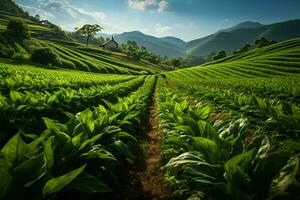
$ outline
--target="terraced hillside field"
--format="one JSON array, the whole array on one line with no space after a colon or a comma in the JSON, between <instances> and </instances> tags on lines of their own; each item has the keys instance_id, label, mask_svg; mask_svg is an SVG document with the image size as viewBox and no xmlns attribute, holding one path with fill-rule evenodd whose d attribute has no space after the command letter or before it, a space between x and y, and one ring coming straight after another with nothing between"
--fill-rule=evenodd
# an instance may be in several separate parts
<instances>
[{"instance_id":1,"label":"terraced hillside field","mask_svg":"<svg viewBox=\"0 0 300 200\"><path fill-rule=\"evenodd\" d=\"M125 67L116 57L108 55L100 55L93 50L87 51L80 48L39 40L35 43L42 46L48 45L55 49L61 58L73 63L82 62L86 71L39 68L33 64L20 64L10 60L1 60L0 69L0 181L0 199L96 199L246 199L296 199L300 197L299 179L300 125L299 92L300 80L299 73L300 39L298 38L248 52L205 65L153 75L144 73L140 65L124 61ZM114 70L126 75L93 73L94 65L110 73ZM158 72L153 65L153 71Z\"/></svg>"},{"instance_id":2,"label":"terraced hillside field","mask_svg":"<svg viewBox=\"0 0 300 200\"><path fill-rule=\"evenodd\" d=\"M154 74L163 70L162 68L143 60L136 61L127 57L127 56L120 53L103 50L100 47L94 46L87 48L82 44L78 43L61 31L38 22L23 18L13 14L0 11L0 52L2 48L7 49L12 49L15 55L12 57L15 59L28 61L35 48L51 48L59 58L59 61L52 66L54 67L68 69L73 69L92 72L118 74L131 74L135 75L150 74ZM32 38L24 40L23 39L13 38L4 34L7 25L10 20L17 20L22 21L28 25Z\"/></svg>"}]
</instances>

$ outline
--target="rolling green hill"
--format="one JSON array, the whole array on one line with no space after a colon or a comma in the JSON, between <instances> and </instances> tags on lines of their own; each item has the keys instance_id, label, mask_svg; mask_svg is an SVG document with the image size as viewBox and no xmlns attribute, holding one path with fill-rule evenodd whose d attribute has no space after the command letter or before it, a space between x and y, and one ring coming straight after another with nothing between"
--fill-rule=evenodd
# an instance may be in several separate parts
<instances>
[{"instance_id":1,"label":"rolling green hill","mask_svg":"<svg viewBox=\"0 0 300 200\"><path fill-rule=\"evenodd\" d=\"M258 22L246 21L247 22L243 22L236 25L232 27L225 29L220 30L215 33L225 32L229 32L240 29L249 29L258 28L264 25Z\"/></svg>"},{"instance_id":2,"label":"rolling green hill","mask_svg":"<svg viewBox=\"0 0 300 200\"><path fill-rule=\"evenodd\" d=\"M0 9L0 31L4 31L6 29L7 23L11 20L15 20L22 21L28 24L31 34L33 37L38 38L52 40L62 40L66 41L75 42L71 38L64 33L59 27L51 23L47 25L43 24L40 22L35 20L33 17L20 15L13 13L15 12L11 12L1 11Z\"/></svg>"},{"instance_id":3,"label":"rolling green hill","mask_svg":"<svg viewBox=\"0 0 300 200\"><path fill-rule=\"evenodd\" d=\"M176 76L176 78L183 80L185 76L189 76L198 77L199 81L204 80L210 80L232 78L240 78L271 77L275 78L276 77L289 77L294 76L299 80L300 68L300 38L296 38L262 48L255 49L251 51L245 53L229 56L225 58L202 65L184 69L177 70L173 72L166 73L167 76Z\"/></svg>"},{"instance_id":4,"label":"rolling green hill","mask_svg":"<svg viewBox=\"0 0 300 200\"><path fill-rule=\"evenodd\" d=\"M125 55L100 49L99 47L93 46L86 48L81 44L68 37L65 33L56 27L55 25L50 27L32 19L5 12L0 11L0 40L1 48L10 48L14 50L15 54L13 57L15 59L28 60L30 55L35 48L46 47L51 47L60 58L60 65L55 67L70 69L74 69L93 72L121 74L141 74L156 73L163 69L145 61L135 61L130 59ZM33 39L23 41L3 34L9 20L18 20L28 24Z\"/></svg>"},{"instance_id":5,"label":"rolling green hill","mask_svg":"<svg viewBox=\"0 0 300 200\"><path fill-rule=\"evenodd\" d=\"M144 34L138 31L128 32L116 35L115 38L119 43L125 43L130 40L136 41L139 46L144 46L151 51L164 56L175 57L182 56L180 57L188 56L193 57L199 62L205 57L213 52L224 50L228 53L231 53L235 50L240 48L246 44L254 45L255 40L264 37L270 40L282 41L298 37L300 36L300 20L293 20L267 25L263 25L257 22L245 22L229 28L218 31L215 33L205 37L186 42L174 37L169 37L159 38Z\"/></svg>"},{"instance_id":6,"label":"rolling green hill","mask_svg":"<svg viewBox=\"0 0 300 200\"><path fill-rule=\"evenodd\" d=\"M20 16L27 18L31 17L26 13L14 2L10 0L0 0L0 11L11 13L13 13Z\"/></svg>"},{"instance_id":7,"label":"rolling green hill","mask_svg":"<svg viewBox=\"0 0 300 200\"><path fill-rule=\"evenodd\" d=\"M235 29L231 31L227 32L223 32L217 33L197 42L193 41L191 42L193 45L186 44L190 47L186 51L187 55L201 56L205 56L213 52L224 50L230 53L248 43L248 44L253 45L256 40L262 37L264 37L270 40L282 41L298 37L300 36L300 20L292 20L285 22L277 23L269 25L260 26L256 28L243 28Z\"/></svg>"}]
</instances>

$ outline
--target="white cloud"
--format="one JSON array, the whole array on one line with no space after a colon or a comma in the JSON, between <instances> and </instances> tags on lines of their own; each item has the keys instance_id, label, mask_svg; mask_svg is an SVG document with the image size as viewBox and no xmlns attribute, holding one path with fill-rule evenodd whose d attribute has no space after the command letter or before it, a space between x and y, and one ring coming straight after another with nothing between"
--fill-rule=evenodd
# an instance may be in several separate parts
<instances>
[{"instance_id":1,"label":"white cloud","mask_svg":"<svg viewBox=\"0 0 300 200\"><path fill-rule=\"evenodd\" d=\"M171 28L172 27L162 25L158 23L158 24L155 25L155 30L156 34L166 34L170 32Z\"/></svg>"},{"instance_id":2,"label":"white cloud","mask_svg":"<svg viewBox=\"0 0 300 200\"><path fill-rule=\"evenodd\" d=\"M41 19L46 19L50 20L54 18L55 16L51 13L45 11L41 9L29 6L24 5L20 5L23 9L27 11L32 15L40 15Z\"/></svg>"},{"instance_id":3,"label":"white cloud","mask_svg":"<svg viewBox=\"0 0 300 200\"><path fill-rule=\"evenodd\" d=\"M74 28L82 25L88 23L93 23L102 25L106 17L105 13L98 11L88 11L82 8L79 8L73 5L67 0L37 0L37 7L31 7L23 5L22 6L25 10L29 11L31 15L40 15L42 19L47 19L56 24L60 26L65 30L74 31Z\"/></svg>"},{"instance_id":4,"label":"white cloud","mask_svg":"<svg viewBox=\"0 0 300 200\"><path fill-rule=\"evenodd\" d=\"M133 9L139 10L143 10L152 9L159 11L157 12L162 12L166 10L168 8L168 4L167 0L128 0L128 6Z\"/></svg>"},{"instance_id":5,"label":"white cloud","mask_svg":"<svg viewBox=\"0 0 300 200\"><path fill-rule=\"evenodd\" d=\"M80 14L87 15L91 17L93 17L97 20L100 21L105 19L106 17L105 13L101 12L90 12L85 10L81 8L76 8L72 7L80 13Z\"/></svg>"},{"instance_id":6,"label":"white cloud","mask_svg":"<svg viewBox=\"0 0 300 200\"><path fill-rule=\"evenodd\" d=\"M165 0L163 0L159 2L158 7L158 11L161 12L165 11L168 7L168 2Z\"/></svg>"}]
</instances>

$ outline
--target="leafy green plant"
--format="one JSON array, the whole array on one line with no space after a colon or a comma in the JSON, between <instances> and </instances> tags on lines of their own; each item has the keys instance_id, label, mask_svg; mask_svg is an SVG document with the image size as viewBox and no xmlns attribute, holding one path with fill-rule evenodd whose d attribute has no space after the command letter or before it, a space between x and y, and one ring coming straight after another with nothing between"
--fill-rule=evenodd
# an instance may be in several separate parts
<instances>
[{"instance_id":1,"label":"leafy green plant","mask_svg":"<svg viewBox=\"0 0 300 200\"><path fill-rule=\"evenodd\" d=\"M299 159L297 154L294 153L298 151L298 144L290 141L286 141L284 149L275 148L272 139L267 136L256 136L249 139L251 121L245 118L235 120L211 122L209 118L210 112L209 106L192 105L187 99L171 93L160 83L158 91L160 104L159 110L160 115L158 116L162 130L162 142L163 164L166 171L164 181L166 185L174 191L173 195L174 199L202 198L221 199L275 199L294 198L300 194L294 189L298 187L296 176L298 168ZM266 108L266 103L256 101L256 106L262 106L261 109Z\"/></svg>"}]
</instances>

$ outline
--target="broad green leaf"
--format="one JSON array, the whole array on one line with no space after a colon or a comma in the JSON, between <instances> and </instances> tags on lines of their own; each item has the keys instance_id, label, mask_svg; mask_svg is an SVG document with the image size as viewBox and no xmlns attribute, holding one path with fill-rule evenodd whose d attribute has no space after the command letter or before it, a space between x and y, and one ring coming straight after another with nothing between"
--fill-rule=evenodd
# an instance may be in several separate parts
<instances>
[{"instance_id":1,"label":"broad green leaf","mask_svg":"<svg viewBox=\"0 0 300 200\"><path fill-rule=\"evenodd\" d=\"M81 144L85 139L86 137L87 139L87 135L83 132L81 132L81 133L72 138L72 143L76 146L80 146Z\"/></svg>"},{"instance_id":2,"label":"broad green leaf","mask_svg":"<svg viewBox=\"0 0 300 200\"><path fill-rule=\"evenodd\" d=\"M185 134L191 136L195 136L195 132L193 130L190 126L182 125L177 125L179 126L175 126L174 129L184 133Z\"/></svg>"},{"instance_id":3,"label":"broad green leaf","mask_svg":"<svg viewBox=\"0 0 300 200\"><path fill-rule=\"evenodd\" d=\"M186 125L190 127L193 131L194 134L192 135L196 136L200 136L200 131L198 126L197 121L196 122L193 118L189 117L183 117L184 123L184 125Z\"/></svg>"},{"instance_id":4,"label":"broad green leaf","mask_svg":"<svg viewBox=\"0 0 300 200\"><path fill-rule=\"evenodd\" d=\"M84 153L80 156L87 158L85 159L101 159L99 160L104 159L113 160L117 161L114 157L110 152L105 150L106 149L98 149L96 148L91 151L86 153Z\"/></svg>"},{"instance_id":5,"label":"broad green leaf","mask_svg":"<svg viewBox=\"0 0 300 200\"><path fill-rule=\"evenodd\" d=\"M273 152L268 154L256 160L257 163L254 168L253 171L253 179L255 180L255 184L258 190L262 193L268 193L269 187L273 179L286 164L290 158L291 154L290 152L284 151L280 151L276 152Z\"/></svg>"},{"instance_id":6,"label":"broad green leaf","mask_svg":"<svg viewBox=\"0 0 300 200\"><path fill-rule=\"evenodd\" d=\"M91 175L83 172L71 183L70 187L71 187L82 192L89 193L97 193L95 192L103 193L112 192L112 188L110 187L102 181L94 176Z\"/></svg>"},{"instance_id":7,"label":"broad green leaf","mask_svg":"<svg viewBox=\"0 0 300 200\"><path fill-rule=\"evenodd\" d=\"M91 134L94 130L94 127L95 125L93 121L93 117L92 119L93 114L91 110L89 108L85 110L80 113L79 118L80 116L81 121L85 127L85 129L86 127Z\"/></svg>"},{"instance_id":8,"label":"broad green leaf","mask_svg":"<svg viewBox=\"0 0 300 200\"><path fill-rule=\"evenodd\" d=\"M202 119L206 119L209 115L210 111L210 107L208 106L204 106L206 107L197 108L196 112L195 112L198 117L198 120Z\"/></svg>"},{"instance_id":9,"label":"broad green leaf","mask_svg":"<svg viewBox=\"0 0 300 200\"><path fill-rule=\"evenodd\" d=\"M291 157L287 163L277 174L273 179L270 186L269 195L269 199L273 199L274 198L278 195L284 192L287 187L292 183L296 175L298 170L299 160L297 155L292 157Z\"/></svg>"},{"instance_id":10,"label":"broad green leaf","mask_svg":"<svg viewBox=\"0 0 300 200\"><path fill-rule=\"evenodd\" d=\"M171 159L166 166L166 167L171 169L174 168L191 165L200 166L204 166L208 168L208 167L217 168L220 166L218 165L213 165L209 163L204 159L202 154L199 152L195 151L193 152L186 152L176 157Z\"/></svg>"},{"instance_id":11,"label":"broad green leaf","mask_svg":"<svg viewBox=\"0 0 300 200\"><path fill-rule=\"evenodd\" d=\"M0 169L0 200L2 200L4 197L7 191L10 187L12 182L12 177L9 172L5 171L1 171Z\"/></svg>"},{"instance_id":12,"label":"broad green leaf","mask_svg":"<svg viewBox=\"0 0 300 200\"><path fill-rule=\"evenodd\" d=\"M44 153L41 153L41 154L37 156L27 160L21 164L16 167L12 172L12 174L17 183L18 184L22 186L30 182L31 183L39 179L47 172L46 163L46 159Z\"/></svg>"},{"instance_id":13,"label":"broad green leaf","mask_svg":"<svg viewBox=\"0 0 300 200\"><path fill-rule=\"evenodd\" d=\"M211 139L214 139L216 134L216 131L214 127L209 123L203 120L199 120L197 123L200 130L200 136L198 133L199 136L204 137Z\"/></svg>"},{"instance_id":14,"label":"broad green leaf","mask_svg":"<svg viewBox=\"0 0 300 200\"><path fill-rule=\"evenodd\" d=\"M118 154L119 154L125 157L126 158L134 158L134 155L133 157L132 153L129 148L125 143L120 140L116 140L118 141L115 141L111 144L109 145L118 152Z\"/></svg>"},{"instance_id":15,"label":"broad green leaf","mask_svg":"<svg viewBox=\"0 0 300 200\"><path fill-rule=\"evenodd\" d=\"M219 148L216 142L210 139L209 139L202 137L192 137L192 138L194 142L193 147L194 149L200 151L204 156L205 154L206 159L209 159L210 163L219 163L220 159L220 153Z\"/></svg>"},{"instance_id":16,"label":"broad green leaf","mask_svg":"<svg viewBox=\"0 0 300 200\"><path fill-rule=\"evenodd\" d=\"M11 164L17 163L18 164L24 161L28 158L28 147L26 143L22 140L21 135L22 134L18 133L10 139L5 145L2 149L1 152L3 155L9 162Z\"/></svg>"},{"instance_id":17,"label":"broad green leaf","mask_svg":"<svg viewBox=\"0 0 300 200\"><path fill-rule=\"evenodd\" d=\"M72 141L71 137L67 134L63 132L56 132L56 134L57 138L61 145L65 145L69 143L72 143Z\"/></svg>"},{"instance_id":18,"label":"broad green leaf","mask_svg":"<svg viewBox=\"0 0 300 200\"><path fill-rule=\"evenodd\" d=\"M254 187L251 180L250 176L248 175L246 170L249 168L249 164L251 160L253 152L253 150L240 154L234 157L228 161L224 164L225 173L225 177L227 181L227 183L231 185L231 195L237 199L245 199L245 200L249 199L249 200L253 198L254 194Z\"/></svg>"},{"instance_id":19,"label":"broad green leaf","mask_svg":"<svg viewBox=\"0 0 300 200\"><path fill-rule=\"evenodd\" d=\"M231 190L230 195L234 197L236 199L247 200L251 200L254 196L254 187L252 184L250 176L239 167L240 166L234 165L229 166L231 167L227 167L225 171L226 171L225 177L227 181L227 183L231 186Z\"/></svg>"},{"instance_id":20,"label":"broad green leaf","mask_svg":"<svg viewBox=\"0 0 300 200\"><path fill-rule=\"evenodd\" d=\"M85 169L86 165L83 165L83 166L64 175L50 179L45 185L43 189L43 196L45 197L51 194L55 193L59 191L69 184L72 181Z\"/></svg>"},{"instance_id":21,"label":"broad green leaf","mask_svg":"<svg viewBox=\"0 0 300 200\"><path fill-rule=\"evenodd\" d=\"M52 142L53 138L51 137L52 138L48 138L44 144L44 148L45 156L47 162L47 166L49 170L53 165L54 163L54 156Z\"/></svg>"},{"instance_id":22,"label":"broad green leaf","mask_svg":"<svg viewBox=\"0 0 300 200\"><path fill-rule=\"evenodd\" d=\"M229 160L224 164L225 170L230 168L232 166L237 165L241 167L241 169L246 170L248 166L248 165L251 161L254 150L251 150L249 151L235 156Z\"/></svg>"},{"instance_id":23,"label":"broad green leaf","mask_svg":"<svg viewBox=\"0 0 300 200\"><path fill-rule=\"evenodd\" d=\"M283 148L289 151L300 151L300 143L299 141L291 140L287 140L283 141Z\"/></svg>"},{"instance_id":24,"label":"broad green leaf","mask_svg":"<svg viewBox=\"0 0 300 200\"><path fill-rule=\"evenodd\" d=\"M57 100L57 98L55 94L53 95L52 95L48 98L47 102L49 105L53 105L51 104Z\"/></svg>"},{"instance_id":25,"label":"broad green leaf","mask_svg":"<svg viewBox=\"0 0 300 200\"><path fill-rule=\"evenodd\" d=\"M21 103L23 98L21 93L17 91L11 90L10 93L10 98L11 98L13 102L20 103Z\"/></svg>"},{"instance_id":26,"label":"broad green leaf","mask_svg":"<svg viewBox=\"0 0 300 200\"><path fill-rule=\"evenodd\" d=\"M44 117L43 120L45 124L48 129L57 130L57 128L55 120L54 120Z\"/></svg>"}]
</instances>

